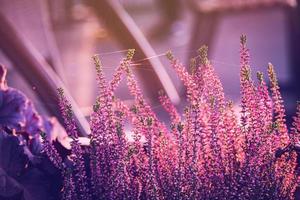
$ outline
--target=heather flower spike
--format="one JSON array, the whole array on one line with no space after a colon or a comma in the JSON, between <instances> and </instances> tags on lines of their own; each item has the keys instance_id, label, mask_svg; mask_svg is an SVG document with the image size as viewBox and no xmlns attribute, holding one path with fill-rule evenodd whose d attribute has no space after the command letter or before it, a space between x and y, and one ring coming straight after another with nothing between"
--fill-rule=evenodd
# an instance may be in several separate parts
<instances>
[{"instance_id":1,"label":"heather flower spike","mask_svg":"<svg viewBox=\"0 0 300 200\"><path fill-rule=\"evenodd\" d=\"M268 73L271 85L272 98L273 100L274 105L274 109L275 119L278 124L278 130L280 134L281 144L283 145L287 145L288 141L288 135L285 116L285 109L283 104L283 100L280 92L277 78L273 65L270 62L268 65Z\"/></svg>"},{"instance_id":2,"label":"heather flower spike","mask_svg":"<svg viewBox=\"0 0 300 200\"><path fill-rule=\"evenodd\" d=\"M93 110L94 112L98 112L98 111L100 107L100 103L98 99L97 99L94 105L93 106Z\"/></svg>"},{"instance_id":3,"label":"heather flower spike","mask_svg":"<svg viewBox=\"0 0 300 200\"><path fill-rule=\"evenodd\" d=\"M246 44L247 44L247 40L246 35L242 35L240 38L241 50L240 57L241 61L241 65L245 67L249 67L249 57L250 57L249 53L249 49L247 49Z\"/></svg>"},{"instance_id":4,"label":"heather flower spike","mask_svg":"<svg viewBox=\"0 0 300 200\"><path fill-rule=\"evenodd\" d=\"M61 170L63 170L63 161L59 154L51 142L47 139L46 134L45 132L40 132L41 138L42 136L43 148L42 152L45 152L49 159L51 160L55 167L56 167Z\"/></svg>"},{"instance_id":5,"label":"heather flower spike","mask_svg":"<svg viewBox=\"0 0 300 200\"><path fill-rule=\"evenodd\" d=\"M291 132L291 136L293 140L294 145L295 144L298 144L299 146L300 140L300 102L298 101L297 103L296 114L293 118L293 120Z\"/></svg>"},{"instance_id":6,"label":"heather flower spike","mask_svg":"<svg viewBox=\"0 0 300 200\"><path fill-rule=\"evenodd\" d=\"M133 57L135 53L135 49L128 49L127 55L126 59L127 57L127 60L132 60Z\"/></svg>"},{"instance_id":7,"label":"heather flower spike","mask_svg":"<svg viewBox=\"0 0 300 200\"><path fill-rule=\"evenodd\" d=\"M243 47L245 47L247 42L247 38L246 35L242 34L240 38L240 42Z\"/></svg>"},{"instance_id":8,"label":"heather flower spike","mask_svg":"<svg viewBox=\"0 0 300 200\"><path fill-rule=\"evenodd\" d=\"M262 83L264 78L263 77L263 73L261 72L257 72L257 80L258 78L260 85Z\"/></svg>"},{"instance_id":9,"label":"heather flower spike","mask_svg":"<svg viewBox=\"0 0 300 200\"><path fill-rule=\"evenodd\" d=\"M273 67L272 63L268 63L268 72L270 80L270 82L272 85L272 87L276 87L278 86L278 82L277 77L274 70L274 65Z\"/></svg>"},{"instance_id":10,"label":"heather flower spike","mask_svg":"<svg viewBox=\"0 0 300 200\"><path fill-rule=\"evenodd\" d=\"M197 62L196 58L192 58L190 61L190 68L191 74L195 74L196 72Z\"/></svg>"},{"instance_id":11,"label":"heather flower spike","mask_svg":"<svg viewBox=\"0 0 300 200\"><path fill-rule=\"evenodd\" d=\"M78 136L79 136L76 123L74 118L73 117L73 113L71 105L68 101L64 95L64 92L62 88L58 88L60 109L65 123L65 127L67 132L71 138L72 139L71 144L72 160L73 158L74 164L74 169L76 173L70 176L74 176L75 184L78 188L78 197L81 199L86 200L90 200L91 198L91 194L90 196L89 191L86 172L85 167L83 155L84 154L80 145L78 141ZM95 59L95 62L98 63L98 59Z\"/></svg>"},{"instance_id":12,"label":"heather flower spike","mask_svg":"<svg viewBox=\"0 0 300 200\"><path fill-rule=\"evenodd\" d=\"M174 56L171 50L170 50L166 52L166 56L170 61L174 60Z\"/></svg>"},{"instance_id":13,"label":"heather flower spike","mask_svg":"<svg viewBox=\"0 0 300 200\"><path fill-rule=\"evenodd\" d=\"M177 124L180 120L180 115L173 104L172 103L168 96L167 96L163 90L160 90L159 93L159 100L161 104L164 108L170 115L171 119L174 124Z\"/></svg>"},{"instance_id":14,"label":"heather flower spike","mask_svg":"<svg viewBox=\"0 0 300 200\"><path fill-rule=\"evenodd\" d=\"M296 158L295 149L290 147L299 143L299 132L300 106L298 105L290 139L286 123L283 103L273 66L269 63L268 74L271 82L270 93L261 72L257 72L258 85L251 78L251 72L249 51L246 46L246 36L242 35L240 39L240 58L241 106L241 117L236 116L234 103L225 98L221 82L208 58L208 46L202 46L199 50L200 68L195 57L191 60L191 74L186 67L169 50L166 54L172 67L187 88L187 105L182 116L163 91L159 91L159 100L171 119L171 130L167 130L145 99L130 67L134 53L134 49L129 49L125 58L121 61L114 74L112 81L107 84L102 70L102 65L98 57L94 57L99 88L99 95L93 108L94 112L90 118L91 130L91 146L84 151L79 144L76 136L71 144L72 152L71 160L72 168L65 166L60 168L64 177L64 195L65 199L166 199L174 200L181 199L269 199L292 200L297 184ZM68 135L73 136L77 133L76 125L73 119L71 107L63 94L63 89L58 89L62 114L66 122L66 128ZM114 97L114 92L124 74L126 78L128 88L134 99L131 105ZM57 167L61 161L55 151L54 147L44 139L45 151L52 161ZM86 163L84 157L86 153L90 162Z\"/></svg>"},{"instance_id":15,"label":"heather flower spike","mask_svg":"<svg viewBox=\"0 0 300 200\"><path fill-rule=\"evenodd\" d=\"M198 52L200 57L200 61L202 65L206 65L209 64L208 55L208 46L204 45L198 50Z\"/></svg>"},{"instance_id":16,"label":"heather flower spike","mask_svg":"<svg viewBox=\"0 0 300 200\"><path fill-rule=\"evenodd\" d=\"M96 70L98 73L99 73L102 67L102 64L98 56L96 55L95 55L91 58L93 58L95 64Z\"/></svg>"},{"instance_id":17,"label":"heather flower spike","mask_svg":"<svg viewBox=\"0 0 300 200\"><path fill-rule=\"evenodd\" d=\"M59 98L63 98L64 94L64 92L63 88L59 88L57 89L59 97Z\"/></svg>"}]
</instances>

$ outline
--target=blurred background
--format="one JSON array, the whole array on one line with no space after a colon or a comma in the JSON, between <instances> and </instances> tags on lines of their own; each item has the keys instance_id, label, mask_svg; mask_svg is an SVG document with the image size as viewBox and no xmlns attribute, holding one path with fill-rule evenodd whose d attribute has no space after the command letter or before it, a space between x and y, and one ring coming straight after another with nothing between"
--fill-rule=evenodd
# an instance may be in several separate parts
<instances>
[{"instance_id":1,"label":"blurred background","mask_svg":"<svg viewBox=\"0 0 300 200\"><path fill-rule=\"evenodd\" d=\"M56 102L55 89L59 86L64 86L70 99L75 107L75 112L79 119L90 114L92 105L98 93L93 62L91 58L94 54L98 54L103 63L105 74L108 80L112 77L114 70L126 54L126 49L135 48L137 53L134 59L133 69L147 99L163 120L166 116L157 100L157 91L163 88L179 109L185 104L184 89L182 85L163 54L170 49L187 67L191 57L195 56L198 48L205 43L209 46L209 56L224 85L226 96L239 104L239 38L241 34L247 34L254 77L256 71L266 72L268 62L272 62L276 69L289 117L294 114L297 100L300 100L299 78L300 72L300 15L299 0L251 0L33 0L29 1L15 0L0 0L0 62L6 65L9 69L8 82L10 86L18 88L32 99L40 112L58 116ZM117 90L117 96L130 104L132 98L129 94L124 80Z\"/></svg>"}]
</instances>

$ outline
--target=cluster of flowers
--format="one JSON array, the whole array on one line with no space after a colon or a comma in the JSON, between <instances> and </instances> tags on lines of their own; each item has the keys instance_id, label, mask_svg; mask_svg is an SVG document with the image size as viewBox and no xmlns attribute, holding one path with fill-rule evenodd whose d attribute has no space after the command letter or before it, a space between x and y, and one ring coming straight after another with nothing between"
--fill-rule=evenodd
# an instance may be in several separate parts
<instances>
[{"instance_id":1,"label":"cluster of flowers","mask_svg":"<svg viewBox=\"0 0 300 200\"><path fill-rule=\"evenodd\" d=\"M46 133L49 138L54 129L55 120L46 118L38 114L32 103L23 93L16 89L7 86L6 77L7 71L5 67L0 64L0 200L17 200L21 199L28 200L38 200L42 199L49 200L59 198L60 180L60 173L46 157L41 154L42 145L41 147L40 132L42 131Z\"/></svg>"},{"instance_id":2,"label":"cluster of flowers","mask_svg":"<svg viewBox=\"0 0 300 200\"><path fill-rule=\"evenodd\" d=\"M71 146L71 154L66 159L62 159L50 142L44 139L44 150L56 167L62 171L63 179L62 198L66 200L117 199L283 199L292 199L298 183L296 170L297 156L295 151L285 152L281 151L288 145L297 145L299 139L300 123L300 105L292 128L289 132L286 124L284 107L275 72L272 65L268 64L268 76L270 80L270 88L266 83L261 72L257 73L258 80L254 81L251 76L249 61L249 51L246 46L246 37L242 35L240 54L241 110L240 117L237 117L233 107L233 103L225 98L222 85L206 55L208 50L206 46L199 48L199 55L192 60L190 74L186 69L170 51L166 54L172 66L187 89L187 104L183 116L179 114L167 96L161 91L159 99L162 105L170 115L172 125L169 130L157 117L145 100L130 67L134 51L129 49L127 57L122 60L109 83L104 77L99 57L94 57L96 68L98 84L100 90L90 118L91 133L90 138L90 147L81 147L78 141L78 132L73 116L71 106L64 96L63 90L59 89L61 110L67 132L72 139ZM127 80L127 85L134 98L134 104L130 107L114 96L114 92L123 77ZM133 141L128 141L126 137L125 128L126 123L132 124Z\"/></svg>"}]
</instances>

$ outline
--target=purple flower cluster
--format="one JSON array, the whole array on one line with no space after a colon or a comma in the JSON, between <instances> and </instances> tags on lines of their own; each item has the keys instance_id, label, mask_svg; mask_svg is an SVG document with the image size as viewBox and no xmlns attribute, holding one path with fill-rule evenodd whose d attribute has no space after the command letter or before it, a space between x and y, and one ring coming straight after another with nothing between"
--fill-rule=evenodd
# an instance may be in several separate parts
<instances>
[{"instance_id":1,"label":"purple flower cluster","mask_svg":"<svg viewBox=\"0 0 300 200\"><path fill-rule=\"evenodd\" d=\"M62 159L51 143L45 142L44 148L54 165L62 171L63 177L62 199L227 199L280 199L284 200L293 199L298 181L296 170L296 153L292 151L278 155L277 151L283 149L288 145L295 145L299 144L300 120L300 108L299 104L291 131L289 132L285 120L285 112L275 72L272 65L268 65L269 88L260 72L257 73L257 81L252 79L249 51L246 46L246 37L242 35L240 53L241 111L239 115L235 110L233 102L225 98L221 82L207 56L208 47L204 46L199 49L199 56L193 59L191 74L170 51L167 55L170 63L187 89L187 105L182 116L176 109L167 96L161 91L159 99L162 105L170 115L171 125L170 130L158 118L144 98L134 75L131 70L132 59L134 55L134 50L129 50L127 57L122 60L110 82L105 79L99 58L95 55L94 60L96 67L99 95L96 100L90 120L91 134L89 147L81 147L77 141L78 133L70 105L60 89L60 106L68 134L73 140L71 146L71 154L67 159ZM129 91L134 96L134 103L130 106L113 95L122 78L126 78ZM131 128L130 135L133 140L128 140L128 133L124 127L129 124Z\"/></svg>"},{"instance_id":2,"label":"purple flower cluster","mask_svg":"<svg viewBox=\"0 0 300 200\"><path fill-rule=\"evenodd\" d=\"M16 89L8 87L6 81L6 75L7 71L5 67L0 64L0 199L7 200L18 199L31 200L38 200L42 199L49 200L59 198L58 192L60 187L59 180L59 172L48 159L41 155L41 151L40 132L42 131L50 135L52 131L53 124L48 119L44 118L38 114L30 100L22 93ZM60 157L53 159L55 157L49 157L51 161L59 163ZM48 144L50 148L50 142Z\"/></svg>"}]
</instances>

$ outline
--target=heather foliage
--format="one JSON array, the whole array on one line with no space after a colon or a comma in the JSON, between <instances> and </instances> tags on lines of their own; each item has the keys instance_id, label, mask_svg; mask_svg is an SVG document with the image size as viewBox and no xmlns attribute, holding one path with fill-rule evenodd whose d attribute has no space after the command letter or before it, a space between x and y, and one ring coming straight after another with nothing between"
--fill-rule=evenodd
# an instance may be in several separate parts
<instances>
[{"instance_id":1,"label":"heather foliage","mask_svg":"<svg viewBox=\"0 0 300 200\"><path fill-rule=\"evenodd\" d=\"M64 118L67 132L72 139L72 153L68 160L73 162L71 166L66 165L55 149L49 142L45 141L44 146L45 151L57 168L61 169L64 176L63 199L77 200L106 199L293 199L293 195L297 185L296 164L296 156L295 152L285 153L281 156L275 156L278 149L283 149L286 145L298 143L300 128L299 106L290 134L285 122L285 113L282 98L280 94L277 78L272 65L268 65L268 74L270 81L270 88L266 83L261 72L257 73L257 81L252 79L249 57L249 51L246 46L246 38L242 35L240 54L241 112L239 118L234 110L233 103L225 98L221 82L207 56L207 47L200 47L198 56L192 60L191 74L170 51L166 54L172 66L187 89L187 105L182 116L164 93L160 92L160 101L162 105L169 114L172 124L170 130L160 121L145 100L132 72L131 67L134 51L129 49L127 57L122 60L117 68L112 80L108 82L104 77L101 63L98 57L94 57L96 68L99 93L90 118L91 136L90 148L83 149L77 141L78 133L70 105L66 100L61 89L59 90L61 111ZM134 104L129 106L114 96L114 91L124 76L127 81L127 85L134 98ZM131 124L133 141L128 140L124 127L127 122Z\"/></svg>"}]
</instances>

